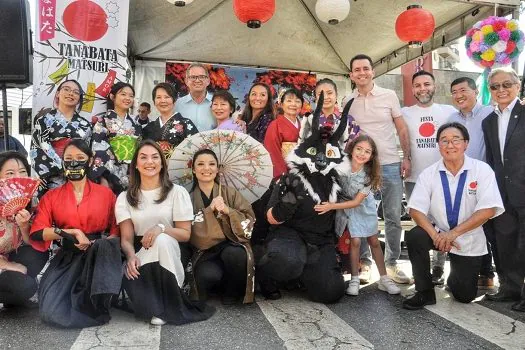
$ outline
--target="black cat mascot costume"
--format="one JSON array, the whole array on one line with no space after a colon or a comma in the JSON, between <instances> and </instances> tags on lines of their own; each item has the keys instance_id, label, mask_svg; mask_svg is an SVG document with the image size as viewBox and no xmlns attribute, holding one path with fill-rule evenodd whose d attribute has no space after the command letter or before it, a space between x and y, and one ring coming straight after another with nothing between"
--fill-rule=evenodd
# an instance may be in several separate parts
<instances>
[{"instance_id":1,"label":"black cat mascot costume","mask_svg":"<svg viewBox=\"0 0 525 350\"><path fill-rule=\"evenodd\" d=\"M314 211L314 205L326 201L336 202L340 195L339 174L350 172L350 163L344 151L344 142L348 136L347 127L348 111L352 101L345 106L339 125L333 134L323 140L319 126L319 119L324 98L321 92L315 113L302 119L300 137L297 147L285 158L290 169L289 174L281 176L274 188L267 206L267 218L272 225L265 243L265 252L257 265L257 276L263 295L270 299L279 299L280 293L276 284L299 279L305 288L310 299L317 302L330 303L338 301L344 294L344 281L336 257L334 225L335 211L320 215Z\"/></svg>"}]
</instances>

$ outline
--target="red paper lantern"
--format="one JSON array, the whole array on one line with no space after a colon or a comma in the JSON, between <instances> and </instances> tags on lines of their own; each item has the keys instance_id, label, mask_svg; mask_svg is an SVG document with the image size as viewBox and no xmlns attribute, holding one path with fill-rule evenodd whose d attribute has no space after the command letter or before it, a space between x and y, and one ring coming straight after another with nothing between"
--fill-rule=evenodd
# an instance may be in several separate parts
<instances>
[{"instance_id":1,"label":"red paper lantern","mask_svg":"<svg viewBox=\"0 0 525 350\"><path fill-rule=\"evenodd\" d=\"M241 22L246 23L249 28L259 28L261 24L267 22L273 15L275 11L275 0L234 0L233 5L234 12L237 17Z\"/></svg>"},{"instance_id":2,"label":"red paper lantern","mask_svg":"<svg viewBox=\"0 0 525 350\"><path fill-rule=\"evenodd\" d=\"M419 47L432 36L435 26L435 21L431 12L423 9L421 5L411 5L402 13L397 18L395 26L396 33L401 41L408 42L410 47Z\"/></svg>"}]
</instances>

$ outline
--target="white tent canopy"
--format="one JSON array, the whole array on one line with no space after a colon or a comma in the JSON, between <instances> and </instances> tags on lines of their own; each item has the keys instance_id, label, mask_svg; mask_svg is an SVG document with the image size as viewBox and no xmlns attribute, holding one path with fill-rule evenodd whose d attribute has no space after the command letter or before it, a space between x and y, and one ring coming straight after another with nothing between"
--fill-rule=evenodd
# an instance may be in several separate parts
<instances>
[{"instance_id":1,"label":"white tent canopy","mask_svg":"<svg viewBox=\"0 0 525 350\"><path fill-rule=\"evenodd\" d=\"M422 49L410 49L397 38L394 27L397 16L410 5L418 3L433 14L436 22L434 36L424 47L425 53L460 37L476 22L494 13L494 8L489 1L433 0L351 0L351 9L348 18L335 26L320 22L315 15L315 0L276 0L275 15L259 29L251 29L237 19L233 11L232 0L196 0L184 7L177 7L165 0L130 0L129 36L130 57L144 60L180 60L298 70L340 75L348 74L350 58L359 53L366 53L375 61L376 74L382 74L419 56ZM512 7L500 7L500 15L516 9ZM500 0L500 4L514 4L520 1Z\"/></svg>"}]
</instances>

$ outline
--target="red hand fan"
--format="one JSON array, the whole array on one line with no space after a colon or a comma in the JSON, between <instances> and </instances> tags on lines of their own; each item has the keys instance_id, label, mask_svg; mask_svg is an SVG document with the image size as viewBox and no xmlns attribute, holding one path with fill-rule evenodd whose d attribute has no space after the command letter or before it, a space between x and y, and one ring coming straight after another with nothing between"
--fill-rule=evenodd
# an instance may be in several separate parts
<instances>
[{"instance_id":1,"label":"red hand fan","mask_svg":"<svg viewBox=\"0 0 525 350\"><path fill-rule=\"evenodd\" d=\"M39 185L39 180L33 178L26 177L22 178L12 178L0 180L0 216L8 218L13 216L28 205Z\"/></svg>"}]
</instances>

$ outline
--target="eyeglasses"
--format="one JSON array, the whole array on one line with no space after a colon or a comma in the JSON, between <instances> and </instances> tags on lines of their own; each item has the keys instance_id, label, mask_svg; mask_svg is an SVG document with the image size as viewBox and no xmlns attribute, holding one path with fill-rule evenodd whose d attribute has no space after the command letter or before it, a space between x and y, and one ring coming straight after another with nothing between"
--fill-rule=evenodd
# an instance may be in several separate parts
<instances>
[{"instance_id":1,"label":"eyeglasses","mask_svg":"<svg viewBox=\"0 0 525 350\"><path fill-rule=\"evenodd\" d=\"M203 81L208 79L208 76L206 75L190 75L189 77L188 75L188 80L193 81L199 80Z\"/></svg>"},{"instance_id":2,"label":"eyeglasses","mask_svg":"<svg viewBox=\"0 0 525 350\"><path fill-rule=\"evenodd\" d=\"M79 95L81 94L79 90L70 88L66 86L65 86L60 89L62 91L63 91L68 94L71 93L77 96L81 96Z\"/></svg>"},{"instance_id":3,"label":"eyeglasses","mask_svg":"<svg viewBox=\"0 0 525 350\"><path fill-rule=\"evenodd\" d=\"M456 146L460 145L464 140L464 139L459 138L455 138L451 140L442 140L438 141L438 145L443 148L449 147L447 146L450 144Z\"/></svg>"},{"instance_id":4,"label":"eyeglasses","mask_svg":"<svg viewBox=\"0 0 525 350\"><path fill-rule=\"evenodd\" d=\"M510 81L506 81L501 84L497 83L493 84L489 84L490 90L495 91L499 90L502 86L504 89L508 89L517 83L515 83Z\"/></svg>"}]
</instances>

